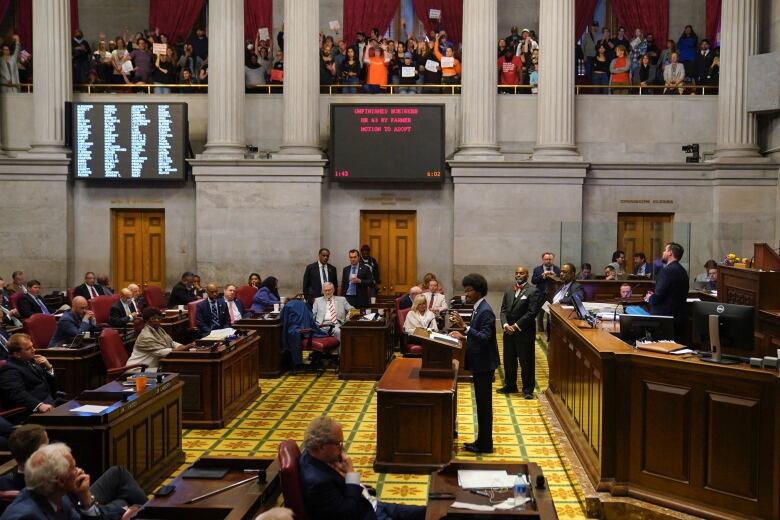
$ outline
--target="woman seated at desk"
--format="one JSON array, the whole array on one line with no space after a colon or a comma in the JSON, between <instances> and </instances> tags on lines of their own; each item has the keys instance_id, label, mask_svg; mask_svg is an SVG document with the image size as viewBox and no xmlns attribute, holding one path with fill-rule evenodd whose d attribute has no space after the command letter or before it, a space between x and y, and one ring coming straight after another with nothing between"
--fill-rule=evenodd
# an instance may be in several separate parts
<instances>
[{"instance_id":1,"label":"woman seated at desk","mask_svg":"<svg viewBox=\"0 0 780 520\"><path fill-rule=\"evenodd\" d=\"M435 314L427 309L427 301L424 295L420 294L415 297L411 309L406 316L403 327L406 334L413 334L416 328L431 329L438 332Z\"/></svg>"},{"instance_id":2,"label":"woman seated at desk","mask_svg":"<svg viewBox=\"0 0 780 520\"><path fill-rule=\"evenodd\" d=\"M253 298L253 302L251 307L251 311L257 313L261 313L267 310L268 307L272 308L274 304L280 303L280 299L278 291L278 281L274 276L270 276L261 282L260 287Z\"/></svg>"},{"instance_id":3,"label":"woman seated at desk","mask_svg":"<svg viewBox=\"0 0 780 520\"><path fill-rule=\"evenodd\" d=\"M159 360L174 351L179 351L189 349L193 344L181 344L174 341L160 326L160 319L162 313L158 308L148 307L141 313L146 324L137 337L134 345L133 352L125 365L141 364L146 365L150 371L155 370L159 367Z\"/></svg>"}]
</instances>

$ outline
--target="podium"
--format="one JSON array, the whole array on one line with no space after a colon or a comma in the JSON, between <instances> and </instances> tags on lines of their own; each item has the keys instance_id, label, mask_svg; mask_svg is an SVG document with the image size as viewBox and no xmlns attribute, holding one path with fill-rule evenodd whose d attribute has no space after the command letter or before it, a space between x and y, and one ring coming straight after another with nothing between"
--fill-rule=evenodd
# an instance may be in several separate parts
<instances>
[{"instance_id":1,"label":"podium","mask_svg":"<svg viewBox=\"0 0 780 520\"><path fill-rule=\"evenodd\" d=\"M417 327L412 335L415 339L417 343L423 347L422 364L420 371L420 377L449 378L455 377L457 370L453 364L453 355L462 349L461 341L453 339L456 343L446 340L431 338L432 334L425 329Z\"/></svg>"}]
</instances>

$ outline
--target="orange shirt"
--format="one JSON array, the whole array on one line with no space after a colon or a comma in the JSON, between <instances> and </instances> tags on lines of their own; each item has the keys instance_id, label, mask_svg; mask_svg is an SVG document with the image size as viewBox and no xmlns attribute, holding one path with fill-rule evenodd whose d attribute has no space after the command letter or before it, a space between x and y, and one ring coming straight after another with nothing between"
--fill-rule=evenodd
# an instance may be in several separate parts
<instances>
[{"instance_id":1,"label":"orange shirt","mask_svg":"<svg viewBox=\"0 0 780 520\"><path fill-rule=\"evenodd\" d=\"M458 59L453 58L454 62L453 67L441 67L442 76L446 77L460 75L461 71L461 65ZM440 63L443 57L438 48L438 41L434 45L434 53L439 61Z\"/></svg>"},{"instance_id":2,"label":"orange shirt","mask_svg":"<svg viewBox=\"0 0 780 520\"><path fill-rule=\"evenodd\" d=\"M625 72L621 73L616 73L612 74L611 79L612 83L623 83L627 84L630 83L630 77L629 72ZM626 67L627 63L627 59L624 55L624 57L615 57L615 63L616 67L621 68Z\"/></svg>"},{"instance_id":3,"label":"orange shirt","mask_svg":"<svg viewBox=\"0 0 780 520\"><path fill-rule=\"evenodd\" d=\"M373 85L383 85L387 84L387 76L388 72L384 57L378 56L369 57L369 60L366 83Z\"/></svg>"}]
</instances>

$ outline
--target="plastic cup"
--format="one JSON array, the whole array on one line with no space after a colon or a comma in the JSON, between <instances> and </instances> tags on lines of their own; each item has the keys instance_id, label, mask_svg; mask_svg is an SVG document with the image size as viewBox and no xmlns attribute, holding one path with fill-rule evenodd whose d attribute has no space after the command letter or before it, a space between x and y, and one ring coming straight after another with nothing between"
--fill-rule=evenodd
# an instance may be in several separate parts
<instances>
[{"instance_id":1,"label":"plastic cup","mask_svg":"<svg viewBox=\"0 0 780 520\"><path fill-rule=\"evenodd\" d=\"M273 312L279 312L280 308L280 304L276 303L274 304L273 305Z\"/></svg>"},{"instance_id":2,"label":"plastic cup","mask_svg":"<svg viewBox=\"0 0 780 520\"><path fill-rule=\"evenodd\" d=\"M179 311L183 311L185 310L185 306L183 305L178 305L178 309Z\"/></svg>"},{"instance_id":3,"label":"plastic cup","mask_svg":"<svg viewBox=\"0 0 780 520\"><path fill-rule=\"evenodd\" d=\"M139 393L144 391L145 390L147 386L148 380L147 376L143 375L138 375L135 378L136 393L137 392Z\"/></svg>"},{"instance_id":4,"label":"plastic cup","mask_svg":"<svg viewBox=\"0 0 780 520\"><path fill-rule=\"evenodd\" d=\"M371 297L370 299L371 305L376 304L376 297Z\"/></svg>"}]
</instances>

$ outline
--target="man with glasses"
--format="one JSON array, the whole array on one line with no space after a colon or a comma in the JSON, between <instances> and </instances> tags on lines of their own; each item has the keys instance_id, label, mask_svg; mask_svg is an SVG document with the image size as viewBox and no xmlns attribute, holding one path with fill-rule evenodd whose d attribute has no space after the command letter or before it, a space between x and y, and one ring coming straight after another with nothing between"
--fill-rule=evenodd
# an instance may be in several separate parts
<instances>
[{"instance_id":1,"label":"man with glasses","mask_svg":"<svg viewBox=\"0 0 780 520\"><path fill-rule=\"evenodd\" d=\"M422 520L425 516L425 507L396 504L382 502L370 495L366 487L360 484L360 473L355 471L352 461L344 450L344 437L342 425L325 415L312 420L304 433L303 450L299 463L301 487L306 511L313 520Z\"/></svg>"}]
</instances>

